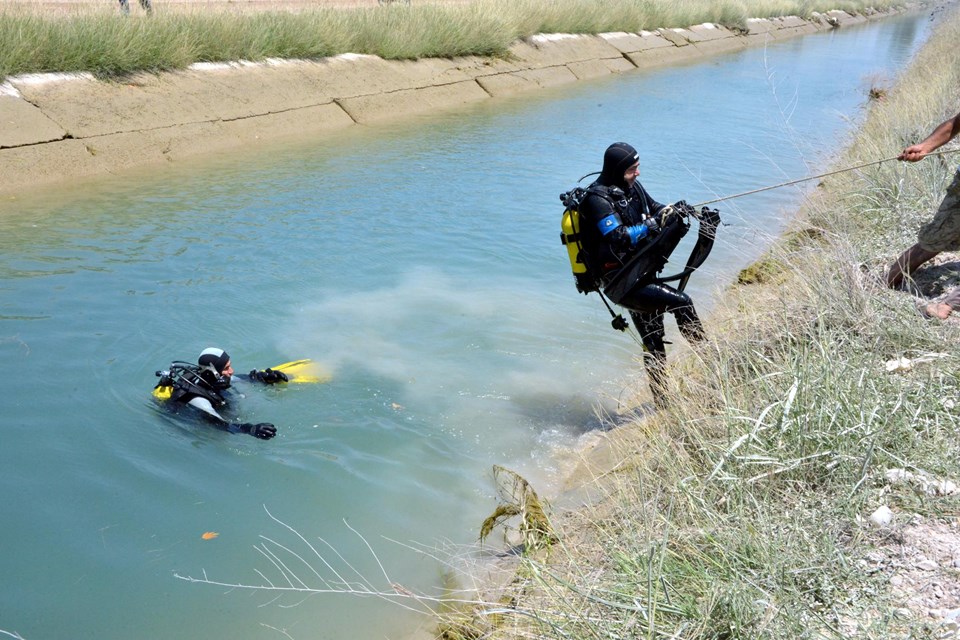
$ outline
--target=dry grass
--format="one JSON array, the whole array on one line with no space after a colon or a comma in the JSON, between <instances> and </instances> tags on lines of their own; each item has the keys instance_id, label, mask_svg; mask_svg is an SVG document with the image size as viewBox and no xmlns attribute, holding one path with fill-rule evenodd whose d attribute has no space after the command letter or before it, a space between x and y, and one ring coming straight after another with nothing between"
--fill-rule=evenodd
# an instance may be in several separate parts
<instances>
[{"instance_id":1,"label":"dry grass","mask_svg":"<svg viewBox=\"0 0 960 640\"><path fill-rule=\"evenodd\" d=\"M134 6L131 16L124 16L114 4L91 5L59 2L53 4L1 3L0 13L0 77L37 72L90 72L103 76L183 68L193 63L274 58L312 59L344 53L372 54L388 59L415 59L423 57L506 56L512 42L535 34L555 32L588 34L685 26L706 22L719 23L736 28L744 26L747 18L792 14L809 15L812 11L834 8L839 3L822 0L726 0L708 3L697 0L606 0L600 3L593 0L484 0L374 5L368 1L298 2L248 3L157 4L151 16ZM893 6L892 0L847 0L839 4L852 11Z\"/></svg>"}]
</instances>

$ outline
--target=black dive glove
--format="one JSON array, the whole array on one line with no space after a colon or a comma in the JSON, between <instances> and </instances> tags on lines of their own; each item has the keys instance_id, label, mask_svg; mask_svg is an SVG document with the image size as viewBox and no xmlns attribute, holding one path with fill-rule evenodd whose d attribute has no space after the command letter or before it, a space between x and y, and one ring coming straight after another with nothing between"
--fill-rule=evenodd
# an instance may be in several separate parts
<instances>
[{"instance_id":1,"label":"black dive glove","mask_svg":"<svg viewBox=\"0 0 960 640\"><path fill-rule=\"evenodd\" d=\"M684 200L681 200L672 205L677 211L686 216L696 215L695 209L691 206Z\"/></svg>"},{"instance_id":2,"label":"black dive glove","mask_svg":"<svg viewBox=\"0 0 960 640\"><path fill-rule=\"evenodd\" d=\"M248 423L242 423L240 427L241 432L249 434L259 439L267 440L273 438L276 434L276 428L273 424L267 423L260 423L256 424Z\"/></svg>"},{"instance_id":3,"label":"black dive glove","mask_svg":"<svg viewBox=\"0 0 960 640\"><path fill-rule=\"evenodd\" d=\"M653 236L660 232L660 225L658 220L656 216L651 216L643 221L643 224L647 227L649 236Z\"/></svg>"},{"instance_id":4,"label":"black dive glove","mask_svg":"<svg viewBox=\"0 0 960 640\"><path fill-rule=\"evenodd\" d=\"M249 378L268 384L272 384L280 382L288 382L289 380L288 376L284 373L280 371L276 371L270 368L261 371L254 369L249 372Z\"/></svg>"}]
</instances>

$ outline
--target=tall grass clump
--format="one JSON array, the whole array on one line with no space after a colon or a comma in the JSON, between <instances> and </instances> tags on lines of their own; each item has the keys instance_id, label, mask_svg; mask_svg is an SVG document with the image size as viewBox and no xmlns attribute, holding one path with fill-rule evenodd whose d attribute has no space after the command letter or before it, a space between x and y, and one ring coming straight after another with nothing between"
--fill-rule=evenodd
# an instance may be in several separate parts
<instances>
[{"instance_id":1,"label":"tall grass clump","mask_svg":"<svg viewBox=\"0 0 960 640\"><path fill-rule=\"evenodd\" d=\"M767 17L843 8L851 12L894 6L894 0L720 0L710 3L699 0L517 0L478 0L456 5L431 4L389 5L374 8L318 9L297 13L287 12L248 13L225 11L164 12L159 6L152 16L125 16L101 11L58 16L0 8L0 77L39 72L90 72L103 76L183 68L192 63L273 58L313 59L344 53L374 54L389 59L415 59L423 57L506 56L513 41L540 33L593 34L614 31L637 31L712 22L736 28L745 26L747 17Z\"/></svg>"},{"instance_id":2,"label":"tall grass clump","mask_svg":"<svg viewBox=\"0 0 960 640\"><path fill-rule=\"evenodd\" d=\"M902 523L914 516L955 516L960 508L958 496L935 496L887 481L884 472L896 467L956 481L960 424L960 361L953 346L960 337L958 325L923 319L907 292L891 291L881 285L882 267L913 242L921 219L929 217L958 161L954 155L947 166L935 157L913 165L893 163L828 179L793 223L796 231L769 251L766 283L732 287L708 324L714 339L694 354L671 363L671 408L632 426L615 428L609 436L619 449L619 464L586 484L594 498L588 506L553 522L557 537L548 557L525 557L517 588L516 615L502 615L499 630L484 637L599 638L851 638L933 637L935 621L919 612L896 615L887 573L871 571L864 556L896 533L868 525L868 515L885 503ZM845 166L895 154L956 112L960 65L945 64L960 37L960 11L954 10L883 102L875 104L838 165Z\"/></svg>"}]
</instances>

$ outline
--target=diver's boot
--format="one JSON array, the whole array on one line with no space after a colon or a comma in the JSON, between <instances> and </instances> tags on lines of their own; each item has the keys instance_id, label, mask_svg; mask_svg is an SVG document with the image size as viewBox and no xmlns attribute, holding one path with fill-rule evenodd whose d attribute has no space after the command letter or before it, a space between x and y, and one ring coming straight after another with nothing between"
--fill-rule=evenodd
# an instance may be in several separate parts
<instances>
[{"instance_id":1,"label":"diver's boot","mask_svg":"<svg viewBox=\"0 0 960 640\"><path fill-rule=\"evenodd\" d=\"M666 360L666 352L663 350L654 352L649 350L645 347L645 351L643 355L645 366L649 379L649 384L655 406L660 410L666 409L668 405L666 397L666 374L665 370Z\"/></svg>"},{"instance_id":2,"label":"diver's boot","mask_svg":"<svg viewBox=\"0 0 960 640\"><path fill-rule=\"evenodd\" d=\"M663 314L654 312L631 312L631 316L640 335L644 348L643 358L649 378L649 382L655 405L659 409L665 409L667 405L666 398L666 365L667 359L664 339L665 333Z\"/></svg>"},{"instance_id":3,"label":"diver's boot","mask_svg":"<svg viewBox=\"0 0 960 640\"><path fill-rule=\"evenodd\" d=\"M706 337L705 331L701 321L693 305L676 308L673 312L677 322L678 328L686 340L692 345L703 341Z\"/></svg>"}]
</instances>

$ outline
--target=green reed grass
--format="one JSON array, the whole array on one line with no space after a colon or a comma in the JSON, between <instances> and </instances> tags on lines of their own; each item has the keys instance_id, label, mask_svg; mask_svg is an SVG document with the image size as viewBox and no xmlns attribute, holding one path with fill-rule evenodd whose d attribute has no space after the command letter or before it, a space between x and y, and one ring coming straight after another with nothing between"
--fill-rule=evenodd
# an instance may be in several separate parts
<instances>
[{"instance_id":1,"label":"green reed grass","mask_svg":"<svg viewBox=\"0 0 960 640\"><path fill-rule=\"evenodd\" d=\"M525 615L504 616L499 631L484 630L490 638L848 638L935 637L931 619L894 616L887 575L867 571L864 555L889 534L861 522L880 504L888 504L902 521L917 513L930 517L960 514L958 497L933 497L884 481L883 471L898 466L956 480L960 423L960 363L953 346L960 337L958 326L922 318L909 293L890 291L879 283L885 265L915 240L916 229L937 206L960 155L908 165L894 162L827 179L793 224L795 229L766 256L777 277L762 284L732 287L708 325L717 336L705 348L672 363L672 409L610 434L620 445L621 460L615 471L587 484L597 499L554 525L559 534L550 556L525 558L515 607ZM847 166L891 155L926 136L936 124L955 114L960 67L948 61L960 36L960 11L954 9L886 98L874 104L837 166ZM917 358L930 353L947 353L908 371L888 372L884 363L898 357Z\"/></svg>"},{"instance_id":2,"label":"green reed grass","mask_svg":"<svg viewBox=\"0 0 960 640\"><path fill-rule=\"evenodd\" d=\"M853 12L895 5L894 0L722 0L714 3L697 0L518 0L480 0L458 5L412 4L360 9L319 9L300 13L176 12L166 12L160 2L151 16L97 13L51 16L30 12L0 11L0 77L37 72L90 72L105 76L183 68L195 62L244 60L259 61L268 58L314 59L342 53L373 54L389 59L415 59L425 57L506 56L513 41L539 33L594 33L688 26L708 21L741 28L748 17L767 17L843 8Z\"/></svg>"}]
</instances>

